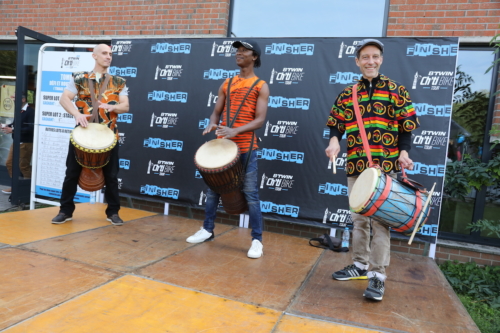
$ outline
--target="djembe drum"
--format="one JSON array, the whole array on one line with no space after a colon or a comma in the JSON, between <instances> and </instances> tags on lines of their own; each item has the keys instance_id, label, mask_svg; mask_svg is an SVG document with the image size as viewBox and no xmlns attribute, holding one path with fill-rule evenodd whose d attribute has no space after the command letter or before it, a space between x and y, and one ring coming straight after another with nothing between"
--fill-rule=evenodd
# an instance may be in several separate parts
<instances>
[{"instance_id":1,"label":"djembe drum","mask_svg":"<svg viewBox=\"0 0 500 333\"><path fill-rule=\"evenodd\" d=\"M88 123L87 127L78 126L72 131L70 139L75 149L75 157L78 163L83 167L79 179L78 183L81 188L87 191L97 191L104 187L105 183L104 175L102 169L109 161L111 150L116 146L117 142L116 136L110 128L103 124L95 123Z\"/></svg>"},{"instance_id":2,"label":"djembe drum","mask_svg":"<svg viewBox=\"0 0 500 333\"><path fill-rule=\"evenodd\" d=\"M241 189L244 180L243 167L240 158L240 153L237 144L230 140L226 139L214 139L202 145L197 151L194 158L195 164L208 187L215 192L220 194L224 210L229 214L241 214L247 210L247 203Z\"/></svg>"}]
</instances>

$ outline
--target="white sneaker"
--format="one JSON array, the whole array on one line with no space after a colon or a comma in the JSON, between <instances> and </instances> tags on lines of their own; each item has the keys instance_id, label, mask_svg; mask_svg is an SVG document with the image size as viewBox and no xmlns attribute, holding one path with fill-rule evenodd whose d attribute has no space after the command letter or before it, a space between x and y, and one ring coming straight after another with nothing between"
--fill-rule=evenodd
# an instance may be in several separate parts
<instances>
[{"instance_id":1,"label":"white sneaker","mask_svg":"<svg viewBox=\"0 0 500 333\"><path fill-rule=\"evenodd\" d=\"M186 242L191 243L200 243L208 241L212 241L214 238L214 234L207 231L202 227L202 228L193 235L187 238L186 241Z\"/></svg>"},{"instance_id":2,"label":"white sneaker","mask_svg":"<svg viewBox=\"0 0 500 333\"><path fill-rule=\"evenodd\" d=\"M254 239L252 242L251 248L249 250L247 254L248 257L253 259L260 258L263 254L263 247L262 243L258 240Z\"/></svg>"}]
</instances>

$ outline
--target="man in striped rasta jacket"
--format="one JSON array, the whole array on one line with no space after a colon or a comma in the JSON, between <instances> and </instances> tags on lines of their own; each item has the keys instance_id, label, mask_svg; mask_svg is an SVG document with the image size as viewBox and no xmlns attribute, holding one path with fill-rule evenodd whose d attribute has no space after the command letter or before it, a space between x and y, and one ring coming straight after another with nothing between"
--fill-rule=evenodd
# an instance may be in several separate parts
<instances>
[{"instance_id":1,"label":"man in striped rasta jacket","mask_svg":"<svg viewBox=\"0 0 500 333\"><path fill-rule=\"evenodd\" d=\"M252 230L252 244L247 254L248 258L259 258L263 255L262 234L262 217L258 192L257 171L257 160L256 151L258 147L256 138L253 132L263 126L266 117L269 94L268 85L254 74L254 68L261 65L261 53L260 48L256 42L248 40L246 41L235 41L232 45L237 49L236 56L236 63L240 68L240 74L231 80L229 111L226 102L229 80L227 78L219 89L218 98L208 125L202 135L207 134L215 130L216 137L233 140L240 149L242 165L246 165L247 157L249 159L244 180L243 191L248 204L249 220ZM205 220L202 228L192 236L188 237L186 241L190 243L198 243L214 240L214 222L220 195L208 188L205 212ZM238 109L240 109L232 127L228 127L227 120L227 111L233 120Z\"/></svg>"},{"instance_id":2,"label":"man in striped rasta jacket","mask_svg":"<svg viewBox=\"0 0 500 333\"><path fill-rule=\"evenodd\" d=\"M378 73L383 60L383 43L374 39L366 39L357 44L355 61L362 74L357 90L359 107L366 132L369 146L374 163L378 164L384 172L394 176L402 168L413 169L413 161L408 157L411 146L411 131L420 126L408 92L404 86ZM390 233L389 228L372 219L371 227L369 217L351 213L353 224L353 264L332 274L335 280L369 279L369 284L364 294L366 298L381 301L385 290L386 269L390 259ZM328 158L333 158L340 153L339 143L345 132L347 139L347 162L346 171L348 179L348 192L350 193L357 178L368 166L368 161L363 149L363 144L357 123L352 100L353 85L350 85L340 93L331 110L327 123L331 132L329 145L325 151ZM374 237L370 245L370 226Z\"/></svg>"}]
</instances>

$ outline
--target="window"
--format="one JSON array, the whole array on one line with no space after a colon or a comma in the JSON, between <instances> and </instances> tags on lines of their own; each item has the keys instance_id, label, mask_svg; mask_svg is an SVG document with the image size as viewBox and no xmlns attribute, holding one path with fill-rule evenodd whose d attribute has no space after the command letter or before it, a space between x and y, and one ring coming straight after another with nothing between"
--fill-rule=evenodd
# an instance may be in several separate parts
<instances>
[{"instance_id":1,"label":"window","mask_svg":"<svg viewBox=\"0 0 500 333\"><path fill-rule=\"evenodd\" d=\"M453 196L453 191L458 188L455 177L467 176L469 168L462 169L464 165L472 166L476 163L488 161L491 155L491 144L485 138L490 129L488 124L492 117L493 110L491 89L493 81L498 74L496 69L485 73L494 60L494 55L490 48L461 48L458 54L455 87L455 94L453 103L447 162L449 166L456 166L459 171L456 175L448 175L441 208L440 231L441 238L460 239L480 243L498 244L498 240L484 238L488 232L484 232L480 235L472 233L466 228L469 223L479 219L498 220L500 216L500 184L495 184L479 191L473 189L462 197Z\"/></svg>"},{"instance_id":2,"label":"window","mask_svg":"<svg viewBox=\"0 0 500 333\"><path fill-rule=\"evenodd\" d=\"M232 23L229 28L233 36L240 37L363 37L367 36L374 37L385 37L389 0L358 0L354 2L349 0L311 0L307 1L299 0L274 1L262 0L246 1L242 0L234 0L233 16Z\"/></svg>"}]
</instances>

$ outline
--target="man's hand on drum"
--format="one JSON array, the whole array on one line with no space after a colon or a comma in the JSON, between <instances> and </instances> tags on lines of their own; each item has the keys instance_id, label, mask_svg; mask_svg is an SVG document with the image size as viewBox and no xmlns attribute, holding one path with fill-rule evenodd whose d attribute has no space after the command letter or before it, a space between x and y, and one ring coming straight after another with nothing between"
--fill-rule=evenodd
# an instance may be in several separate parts
<instances>
[{"instance_id":1,"label":"man's hand on drum","mask_svg":"<svg viewBox=\"0 0 500 333\"><path fill-rule=\"evenodd\" d=\"M79 113L79 114L75 116L75 118L76 124L81 126L85 128L86 127L88 126L88 118L92 116L89 114L83 114Z\"/></svg>"},{"instance_id":2,"label":"man's hand on drum","mask_svg":"<svg viewBox=\"0 0 500 333\"><path fill-rule=\"evenodd\" d=\"M237 135L238 134L236 130L237 129L227 127L225 126L218 126L217 130L216 131L216 135L219 136L223 137L225 139L229 139Z\"/></svg>"},{"instance_id":3,"label":"man's hand on drum","mask_svg":"<svg viewBox=\"0 0 500 333\"><path fill-rule=\"evenodd\" d=\"M330 158L331 161L334 157L339 155L340 151L340 145L337 138L336 137L332 137L330 140L329 146L325 149L326 156Z\"/></svg>"},{"instance_id":4,"label":"man's hand on drum","mask_svg":"<svg viewBox=\"0 0 500 333\"><path fill-rule=\"evenodd\" d=\"M409 157L409 155L407 151L404 150L400 151L400 152L398 160L400 165L401 166L406 169L411 170L413 170L413 166L414 166L413 162Z\"/></svg>"},{"instance_id":5,"label":"man's hand on drum","mask_svg":"<svg viewBox=\"0 0 500 333\"><path fill-rule=\"evenodd\" d=\"M211 123L205 128L204 132L203 130L203 135L205 135L217 129L217 124Z\"/></svg>"}]
</instances>

